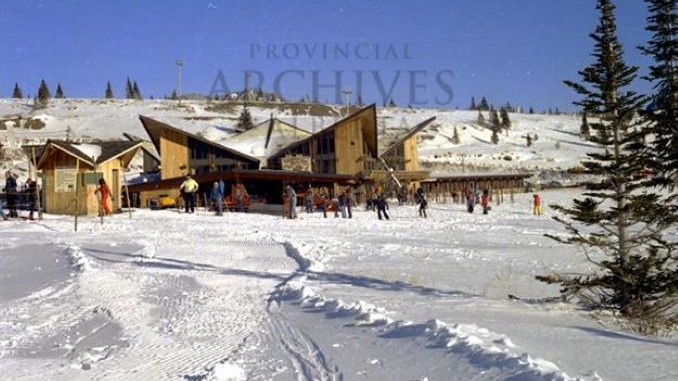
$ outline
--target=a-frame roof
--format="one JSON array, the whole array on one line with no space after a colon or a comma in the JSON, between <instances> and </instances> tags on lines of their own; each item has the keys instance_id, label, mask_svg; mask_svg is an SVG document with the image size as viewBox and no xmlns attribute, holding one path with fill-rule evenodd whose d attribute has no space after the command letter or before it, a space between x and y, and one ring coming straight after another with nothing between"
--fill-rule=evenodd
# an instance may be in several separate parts
<instances>
[{"instance_id":1,"label":"a-frame roof","mask_svg":"<svg viewBox=\"0 0 678 381\"><path fill-rule=\"evenodd\" d=\"M126 138L131 141L142 141L143 143L141 149L149 155L155 160L159 162L160 161L160 157L156 149L154 144L149 141L135 135L128 133L124 132L123 135Z\"/></svg>"},{"instance_id":2,"label":"a-frame roof","mask_svg":"<svg viewBox=\"0 0 678 381\"><path fill-rule=\"evenodd\" d=\"M328 127L317 132L299 141L292 143L278 151L278 152L271 157L283 156L285 152L306 143L314 138L326 133L327 132L335 129L348 122L358 119L362 119L371 122L363 127L363 135L367 143L376 155L378 151L376 106L374 103L359 110L336 122Z\"/></svg>"},{"instance_id":3,"label":"a-frame roof","mask_svg":"<svg viewBox=\"0 0 678 381\"><path fill-rule=\"evenodd\" d=\"M56 150L61 151L83 162L91 167L98 165L119 157L139 148L143 145L143 141L108 141L92 143L77 143L59 140L48 140L42 151L37 165L38 169L42 168L45 162ZM96 151L96 155L91 154Z\"/></svg>"},{"instance_id":4,"label":"a-frame roof","mask_svg":"<svg viewBox=\"0 0 678 381\"><path fill-rule=\"evenodd\" d=\"M234 155L259 164L260 160L254 157L248 155L241 152L206 139L200 136L188 132L151 118L140 115L139 117L142 124L152 141L157 151L162 155L160 151L160 132L163 130L169 130L186 136L210 146L214 147L220 150L228 152Z\"/></svg>"},{"instance_id":5,"label":"a-frame roof","mask_svg":"<svg viewBox=\"0 0 678 381\"><path fill-rule=\"evenodd\" d=\"M305 138L311 135L311 133L292 124L276 118L271 118L256 125L252 128L236 135L221 143L250 154L257 157L266 158L278 152L281 148Z\"/></svg>"},{"instance_id":6,"label":"a-frame roof","mask_svg":"<svg viewBox=\"0 0 678 381\"><path fill-rule=\"evenodd\" d=\"M382 157L387 155L393 151L401 144L422 130L426 127L437 118L434 116L418 124L406 133L401 137L400 137L393 143L379 156Z\"/></svg>"}]
</instances>

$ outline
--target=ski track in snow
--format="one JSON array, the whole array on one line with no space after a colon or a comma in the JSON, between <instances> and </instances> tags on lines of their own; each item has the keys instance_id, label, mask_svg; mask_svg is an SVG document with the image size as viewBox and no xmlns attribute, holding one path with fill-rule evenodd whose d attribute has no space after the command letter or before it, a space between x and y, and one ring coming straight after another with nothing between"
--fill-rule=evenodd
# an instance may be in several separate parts
<instances>
[{"instance_id":1,"label":"ski track in snow","mask_svg":"<svg viewBox=\"0 0 678 381\"><path fill-rule=\"evenodd\" d=\"M394 339L413 338L422 351L440 351L453 364L458 364L457 379L492 380L601 380L595 372L578 378L569 376L554 363L525 352L507 336L473 324L433 319L417 322L404 319L388 305L381 306L356 298L362 296L380 301L379 293L398 292L411 294L415 298L441 298L461 306L474 304L484 297L484 290L455 290L436 286L436 276L445 276L444 269L427 268L425 285L417 278L416 270L442 258L456 266L465 266L468 260L490 262L498 260L487 253L502 246L491 237L469 249L464 244L469 235L495 228L478 219L468 220L455 213L445 220L429 220L429 228L449 232L454 238L431 239L407 233L413 224L402 215L415 210L410 207L392 210L393 220L369 222L389 224L379 231L356 231L356 222L342 219L313 220L336 231L325 237L317 229L292 227L303 221L285 221L266 215L254 221L240 214L227 214L228 224L204 224L207 213L163 219L169 212L140 211L131 222L119 214L101 226L93 219L86 220L80 233L71 233L68 219L59 217L36 224L19 233L46 235L61 249L76 271L65 281L9 303L0 313L0 372L18 380L40 380L47 373L52 380L145 380L168 379L207 380L341 380L354 378L355 364L345 364L345 358L318 336L330 319L339 319L346 336L358 334L375 346L392 346ZM501 224L497 229L510 229L518 241L546 231L517 217L511 228ZM510 276L534 276L512 272L512 263L529 260L507 255L500 259ZM298 322L285 316L286 308L294 308L311 317ZM409 259L399 267L379 266L395 256ZM377 266L376 276L361 275L359 266ZM381 359L364 360L371 366L381 364ZM346 301L332 295L351 295L355 299ZM164 227L162 232L147 228L154 224ZM354 269L343 267L346 260L356 264ZM32 373L38 362L43 374ZM450 208L440 208L432 213L443 213ZM486 279L501 284L505 279ZM356 356L369 356L357 350ZM143 236L134 233L143 229Z\"/></svg>"}]
</instances>

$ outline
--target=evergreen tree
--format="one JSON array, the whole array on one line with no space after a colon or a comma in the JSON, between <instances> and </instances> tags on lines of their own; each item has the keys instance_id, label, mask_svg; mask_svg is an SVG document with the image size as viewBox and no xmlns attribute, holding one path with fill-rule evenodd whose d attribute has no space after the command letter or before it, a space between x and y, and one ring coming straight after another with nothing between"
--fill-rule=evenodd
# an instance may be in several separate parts
<instances>
[{"instance_id":1,"label":"evergreen tree","mask_svg":"<svg viewBox=\"0 0 678 381\"><path fill-rule=\"evenodd\" d=\"M460 144L460 137L457 130L457 128L455 125L452 139L452 143L456 145Z\"/></svg>"},{"instance_id":2,"label":"evergreen tree","mask_svg":"<svg viewBox=\"0 0 678 381\"><path fill-rule=\"evenodd\" d=\"M481 126L484 126L485 124L485 118L483 115L481 110L478 110L477 124Z\"/></svg>"},{"instance_id":3,"label":"evergreen tree","mask_svg":"<svg viewBox=\"0 0 678 381\"><path fill-rule=\"evenodd\" d=\"M18 83L15 83L15 86L13 90L13 95L12 97L16 99L21 99L23 98L23 94L21 89L18 85Z\"/></svg>"},{"instance_id":4,"label":"evergreen tree","mask_svg":"<svg viewBox=\"0 0 678 381\"><path fill-rule=\"evenodd\" d=\"M528 111L528 114L534 114L534 110L533 107L530 107Z\"/></svg>"},{"instance_id":5,"label":"evergreen tree","mask_svg":"<svg viewBox=\"0 0 678 381\"><path fill-rule=\"evenodd\" d=\"M178 96L176 90L173 90L170 96L170 99L173 100L178 100Z\"/></svg>"},{"instance_id":6,"label":"evergreen tree","mask_svg":"<svg viewBox=\"0 0 678 381\"><path fill-rule=\"evenodd\" d=\"M507 110L506 108L502 108L500 109L501 123L501 127L507 130L511 128L512 124Z\"/></svg>"},{"instance_id":7,"label":"evergreen tree","mask_svg":"<svg viewBox=\"0 0 678 381\"><path fill-rule=\"evenodd\" d=\"M64 94L62 89L60 83L58 83L55 95L56 100L57 99L62 99L64 98Z\"/></svg>"},{"instance_id":8,"label":"evergreen tree","mask_svg":"<svg viewBox=\"0 0 678 381\"><path fill-rule=\"evenodd\" d=\"M397 106L393 99L391 99L389 103L388 107L393 107L393 108L397 107Z\"/></svg>"},{"instance_id":9,"label":"evergreen tree","mask_svg":"<svg viewBox=\"0 0 678 381\"><path fill-rule=\"evenodd\" d=\"M134 92L131 81L130 80L128 76L127 79L125 89L126 99L134 99Z\"/></svg>"},{"instance_id":10,"label":"evergreen tree","mask_svg":"<svg viewBox=\"0 0 678 381\"><path fill-rule=\"evenodd\" d=\"M499 116L499 113L494 109L490 111L490 127L492 131L492 133L491 140L493 144L498 144L499 140L499 136L498 135L501 129L501 124Z\"/></svg>"},{"instance_id":11,"label":"evergreen tree","mask_svg":"<svg viewBox=\"0 0 678 381\"><path fill-rule=\"evenodd\" d=\"M49 102L50 97L51 99L51 94L48 88L44 79L42 79L38 90L38 94L37 99L40 106L46 106Z\"/></svg>"},{"instance_id":12,"label":"evergreen tree","mask_svg":"<svg viewBox=\"0 0 678 381\"><path fill-rule=\"evenodd\" d=\"M143 98L140 91L136 81L134 81L132 91L133 99L137 99L139 100L143 99Z\"/></svg>"},{"instance_id":13,"label":"evergreen tree","mask_svg":"<svg viewBox=\"0 0 678 381\"><path fill-rule=\"evenodd\" d=\"M481 99L480 104L478 107L479 110L486 110L484 111L490 110L489 104L488 103L485 97L483 96Z\"/></svg>"},{"instance_id":14,"label":"evergreen tree","mask_svg":"<svg viewBox=\"0 0 678 381\"><path fill-rule=\"evenodd\" d=\"M254 126L252 119L252 117L247 107L244 107L240 115L238 120L237 127L243 130L249 130L253 128Z\"/></svg>"},{"instance_id":15,"label":"evergreen tree","mask_svg":"<svg viewBox=\"0 0 678 381\"><path fill-rule=\"evenodd\" d=\"M594 40L594 63L579 72L583 82L564 81L583 97L574 104L582 106L584 111L599 116L600 122L590 124L592 130L607 130L605 134L590 137L600 148L586 155L590 159L581 163L586 170L604 180L596 183L589 183L582 199L574 199L571 206L551 206L564 215L553 217L563 224L568 236L548 235L557 241L581 247L598 270L591 273L573 276L555 275L536 277L542 281L561 284L563 296L573 296L592 307L618 311L632 322L635 330L646 333L662 329L661 324L675 324L677 265L674 252L676 243L665 239L663 232L675 223L676 215L668 216L659 196L643 185L637 175L643 167L644 151L635 142L632 127L635 115L642 106L643 98L627 88L636 76L637 67L628 67L623 60L623 49L616 35L615 7L610 0L598 0L596 9L600 12L600 22L590 37Z\"/></svg>"},{"instance_id":16,"label":"evergreen tree","mask_svg":"<svg viewBox=\"0 0 678 381\"><path fill-rule=\"evenodd\" d=\"M114 98L113 93L111 86L110 81L108 81L105 93L105 97L106 99L110 99Z\"/></svg>"},{"instance_id":17,"label":"evergreen tree","mask_svg":"<svg viewBox=\"0 0 678 381\"><path fill-rule=\"evenodd\" d=\"M498 133L501 128L501 123L500 119L499 114L496 110L491 110L489 114L490 114L490 118L489 122L490 124L490 128L494 131L496 130Z\"/></svg>"},{"instance_id":18,"label":"evergreen tree","mask_svg":"<svg viewBox=\"0 0 678 381\"><path fill-rule=\"evenodd\" d=\"M476 110L477 108L476 102L474 97L472 97L471 101L470 110Z\"/></svg>"},{"instance_id":19,"label":"evergreen tree","mask_svg":"<svg viewBox=\"0 0 678 381\"><path fill-rule=\"evenodd\" d=\"M587 113L583 111L582 116L582 122L580 128L580 135L586 139L588 139L590 135L590 127L587 118Z\"/></svg>"},{"instance_id":20,"label":"evergreen tree","mask_svg":"<svg viewBox=\"0 0 678 381\"><path fill-rule=\"evenodd\" d=\"M493 128L491 138L491 142L496 145L499 141L499 138L497 130L494 130Z\"/></svg>"},{"instance_id":21,"label":"evergreen tree","mask_svg":"<svg viewBox=\"0 0 678 381\"><path fill-rule=\"evenodd\" d=\"M654 139L650 147L651 153L655 160L650 164L656 171L658 175L654 180L657 185L666 186L671 190L675 190L678 179L678 125L678 67L676 61L678 54L678 42L676 38L678 21L676 2L671 0L645 0L648 6L649 14L646 28L652 35L648 43L640 48L642 53L652 58L655 63L649 67L649 75L644 78L652 83L654 91L651 104L647 111L643 113L643 117L650 125L650 132L654 135ZM675 197L672 212L676 212Z\"/></svg>"}]
</instances>

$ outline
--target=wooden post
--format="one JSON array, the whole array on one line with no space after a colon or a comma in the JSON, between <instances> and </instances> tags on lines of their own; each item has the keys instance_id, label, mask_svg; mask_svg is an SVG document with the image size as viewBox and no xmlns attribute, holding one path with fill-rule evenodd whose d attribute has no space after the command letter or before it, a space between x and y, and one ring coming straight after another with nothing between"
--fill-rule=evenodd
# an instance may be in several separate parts
<instances>
[{"instance_id":1,"label":"wooden post","mask_svg":"<svg viewBox=\"0 0 678 381\"><path fill-rule=\"evenodd\" d=\"M34 181L36 181L35 193L34 195L35 199L35 203L38 210L38 219L42 221L43 215L42 217L41 195L41 191L38 190L37 183L37 164L35 152L35 147L31 147L32 153L32 157L33 167L35 171Z\"/></svg>"},{"instance_id":2,"label":"wooden post","mask_svg":"<svg viewBox=\"0 0 678 381\"><path fill-rule=\"evenodd\" d=\"M126 194L126 198L128 209L129 219L132 219L131 202L129 195L129 191L127 182L126 181L125 171L122 171L123 181L125 189Z\"/></svg>"},{"instance_id":3,"label":"wooden post","mask_svg":"<svg viewBox=\"0 0 678 381\"><path fill-rule=\"evenodd\" d=\"M79 207L79 181L78 177L79 171L79 161L80 160L76 159L76 171L75 178L76 182L75 189L76 196L75 201L75 206L74 227L74 231L77 232L78 219Z\"/></svg>"}]
</instances>

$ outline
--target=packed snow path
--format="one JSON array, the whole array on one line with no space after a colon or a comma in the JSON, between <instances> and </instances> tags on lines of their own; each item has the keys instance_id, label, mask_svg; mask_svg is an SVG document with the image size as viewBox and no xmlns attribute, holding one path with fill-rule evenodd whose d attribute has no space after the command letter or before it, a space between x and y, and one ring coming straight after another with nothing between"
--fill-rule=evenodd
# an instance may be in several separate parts
<instances>
[{"instance_id":1,"label":"packed snow path","mask_svg":"<svg viewBox=\"0 0 678 381\"><path fill-rule=\"evenodd\" d=\"M533 275L552 269L580 270L583 263L541 236L554 228L545 219L534 218L520 206L504 205L489 216L468 215L457 205L433 206L429 220L417 219L414 206L392 207L392 221L377 221L373 212L357 210L352 221L302 214L300 220L283 220L275 216L231 213L219 218L202 211L194 215L165 211L135 211L131 221L126 214L112 216L102 226L96 218L82 218L76 234L71 218L52 216L41 222L12 221L0 224L0 380L326 380L503 380L526 381L559 380L616 380L675 380L675 340L647 339L602 328L568 304L531 302L540 296L557 294L557 290L533 281ZM509 292L531 300L521 303L506 299ZM624 347L612 353L603 349Z\"/></svg>"},{"instance_id":2,"label":"packed snow path","mask_svg":"<svg viewBox=\"0 0 678 381\"><path fill-rule=\"evenodd\" d=\"M283 245L270 242L247 242L180 227L191 224L180 220L174 230L157 231L153 237L144 231L143 237L115 231L127 224L108 221L102 226L90 224L91 232L53 234L28 232L15 234L14 240L25 242L53 241L39 246L14 249L12 239L4 243L3 255L22 261L28 258L66 262L65 252L80 268L79 272L46 280L49 286L24 297L8 295L6 301L9 306L1 311L0 320L5 324L0 332L0 340L3 344L2 379L43 379L47 373L50 379L176 379L198 375L234 352L244 339L260 326L265 313L270 292L296 269L297 263L286 255ZM9 290L22 289L22 283L44 275L38 272L26 274L27 279L14 279L13 284L2 284ZM36 360L42 362L41 374L34 374ZM27 264L31 270L36 270L35 264ZM41 230L37 223L33 230ZM194 219L205 217L185 216Z\"/></svg>"}]
</instances>

